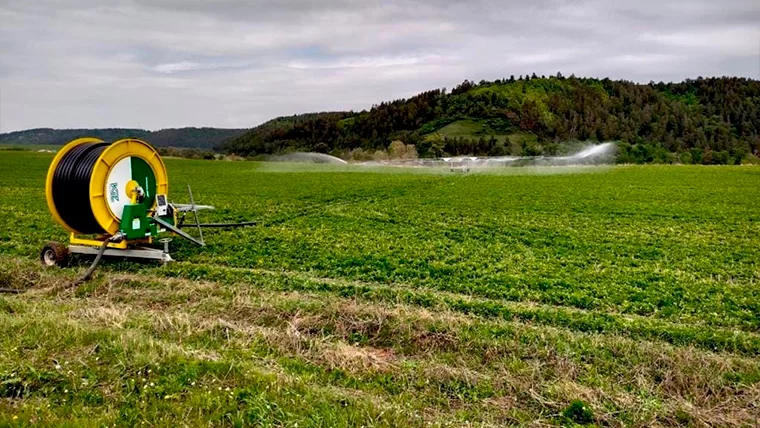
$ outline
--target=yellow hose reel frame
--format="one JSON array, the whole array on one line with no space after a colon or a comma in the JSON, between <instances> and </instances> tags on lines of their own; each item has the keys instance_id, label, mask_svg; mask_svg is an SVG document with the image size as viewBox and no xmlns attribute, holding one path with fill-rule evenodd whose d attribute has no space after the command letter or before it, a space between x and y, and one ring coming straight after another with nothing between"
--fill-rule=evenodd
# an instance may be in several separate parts
<instances>
[{"instance_id":1,"label":"yellow hose reel frame","mask_svg":"<svg viewBox=\"0 0 760 428\"><path fill-rule=\"evenodd\" d=\"M119 231L121 213L113 213L107 201L108 189L107 179L112 170L119 161L128 157L135 157L143 160L150 166L156 179L156 194L168 194L168 177L165 166L157 151L146 142L135 139L122 139L108 146L96 161L92 170L89 185L89 204L95 219L106 233L113 235ZM64 156L74 148L82 144L102 143L102 140L95 138L81 138L70 142L58 151L49 168L46 180L45 190L48 207L55 221L71 233L82 234L70 226L61 218L53 200L53 177L57 167ZM151 209L155 209L155 203Z\"/></svg>"}]
</instances>

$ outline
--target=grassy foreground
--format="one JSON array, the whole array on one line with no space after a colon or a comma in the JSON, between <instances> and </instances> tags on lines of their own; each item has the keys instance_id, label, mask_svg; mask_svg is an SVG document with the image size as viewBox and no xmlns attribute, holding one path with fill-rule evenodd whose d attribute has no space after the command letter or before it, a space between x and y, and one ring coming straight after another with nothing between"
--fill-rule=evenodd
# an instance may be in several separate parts
<instances>
[{"instance_id":1,"label":"grassy foreground","mask_svg":"<svg viewBox=\"0 0 760 428\"><path fill-rule=\"evenodd\" d=\"M208 232L206 249L173 241L177 263L164 267L115 261L104 263L95 280L77 290L55 290L86 270L86 260L68 269L43 270L36 261L37 250L49 239L65 241L65 233L49 219L42 186L51 154L3 151L0 162L0 287L26 289L26 293L0 297L0 425L140 426L144 425L386 426L547 424L749 426L760 420L760 274L760 169L749 167L620 167L608 170L580 169L571 174L471 175L359 172L339 169L282 172L265 164L168 160L172 200L183 201L185 184L192 184L196 200L217 206L206 221L259 220L260 225L240 230Z\"/></svg>"}]
</instances>

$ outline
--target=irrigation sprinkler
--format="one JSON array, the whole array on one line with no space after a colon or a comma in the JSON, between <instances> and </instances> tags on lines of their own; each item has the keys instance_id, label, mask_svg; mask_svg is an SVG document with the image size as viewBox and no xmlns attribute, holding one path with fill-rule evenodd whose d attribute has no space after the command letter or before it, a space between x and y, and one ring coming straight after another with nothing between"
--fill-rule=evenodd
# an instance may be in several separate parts
<instances>
[{"instance_id":1,"label":"irrigation sprinkler","mask_svg":"<svg viewBox=\"0 0 760 428\"><path fill-rule=\"evenodd\" d=\"M190 204L170 203L168 197L168 176L165 165L156 150L144 141L133 139L123 139L110 144L96 138L81 138L70 142L57 153L48 170L45 189L48 208L55 221L70 233L68 246L51 241L40 251L40 261L47 266L65 266L71 254L96 255L95 260L83 280L88 278L103 256L114 256L171 263L167 240L158 238L160 233L169 232L201 246L205 245L201 227L233 227L251 225L255 222L202 224L198 220L198 210L213 210L214 206L196 205L189 186ZM184 231L183 227L198 228L198 239ZM194 222L185 223L185 219L191 212ZM153 248L154 241L158 241L163 248Z\"/></svg>"},{"instance_id":2,"label":"irrigation sprinkler","mask_svg":"<svg viewBox=\"0 0 760 428\"><path fill-rule=\"evenodd\" d=\"M440 158L449 165L450 172L455 172L466 173L470 171L471 167L478 159L477 157L456 157L452 158Z\"/></svg>"}]
</instances>

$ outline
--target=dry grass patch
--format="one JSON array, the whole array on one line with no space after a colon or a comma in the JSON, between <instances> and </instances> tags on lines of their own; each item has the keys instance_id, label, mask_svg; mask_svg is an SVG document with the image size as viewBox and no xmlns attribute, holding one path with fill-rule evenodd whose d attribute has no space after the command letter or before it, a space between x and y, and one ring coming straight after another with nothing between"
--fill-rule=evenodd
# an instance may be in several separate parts
<instances>
[{"instance_id":1,"label":"dry grass patch","mask_svg":"<svg viewBox=\"0 0 760 428\"><path fill-rule=\"evenodd\" d=\"M397 369L396 361L396 357L393 351L389 349L381 349L370 347L365 347L339 342L323 348L323 358L327 365L331 369L339 369L354 373L371 372L391 372Z\"/></svg>"},{"instance_id":2,"label":"dry grass patch","mask_svg":"<svg viewBox=\"0 0 760 428\"><path fill-rule=\"evenodd\" d=\"M107 327L111 327L119 329L123 329L125 324L131 317L132 309L128 306L108 304L104 306L89 306L78 309L72 312L71 317L78 318L96 324Z\"/></svg>"},{"instance_id":3,"label":"dry grass patch","mask_svg":"<svg viewBox=\"0 0 760 428\"><path fill-rule=\"evenodd\" d=\"M398 406L413 396L418 410L439 422L455 415L466 415L483 423L504 423L524 421L527 415L542 421L553 421L573 399L581 399L594 409L597 422L609 425L675 424L685 419L696 425L739 426L760 418L758 384L750 377L746 384L735 380L747 373L756 373L760 364L757 359L625 338L608 334L583 334L565 329L483 318L445 310L436 311L406 304L376 303L313 293L264 291L251 284L228 285L179 279L149 279L139 275L117 275L83 297L26 294L10 302L33 318L39 313L80 330L98 326L117 333L116 344L138 363L184 357L200 361L223 361L244 358L275 373L304 376L310 385L360 391ZM403 393L400 402L393 394L394 387ZM350 377L351 388L340 382ZM54 314L45 312L55 306Z\"/></svg>"}]
</instances>

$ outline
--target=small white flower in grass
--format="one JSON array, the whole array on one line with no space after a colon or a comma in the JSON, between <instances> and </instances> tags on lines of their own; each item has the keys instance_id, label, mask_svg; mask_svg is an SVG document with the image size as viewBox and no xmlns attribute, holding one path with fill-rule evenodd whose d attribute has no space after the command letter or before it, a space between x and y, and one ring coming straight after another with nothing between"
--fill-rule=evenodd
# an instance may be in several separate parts
<instances>
[{"instance_id":1,"label":"small white flower in grass","mask_svg":"<svg viewBox=\"0 0 760 428\"><path fill-rule=\"evenodd\" d=\"M195 386L196 384L196 382L192 382L191 385L191 386Z\"/></svg>"},{"instance_id":2,"label":"small white flower in grass","mask_svg":"<svg viewBox=\"0 0 760 428\"><path fill-rule=\"evenodd\" d=\"M231 388L227 387L226 386L225 391L230 391L230 389Z\"/></svg>"},{"instance_id":3,"label":"small white flower in grass","mask_svg":"<svg viewBox=\"0 0 760 428\"><path fill-rule=\"evenodd\" d=\"M221 391L222 389L221 385L219 388L218 386L218 390Z\"/></svg>"},{"instance_id":4,"label":"small white flower in grass","mask_svg":"<svg viewBox=\"0 0 760 428\"><path fill-rule=\"evenodd\" d=\"M64 393L68 393L68 389L64 389Z\"/></svg>"},{"instance_id":5,"label":"small white flower in grass","mask_svg":"<svg viewBox=\"0 0 760 428\"><path fill-rule=\"evenodd\" d=\"M155 386L155 385L152 381L150 384L151 387Z\"/></svg>"}]
</instances>

